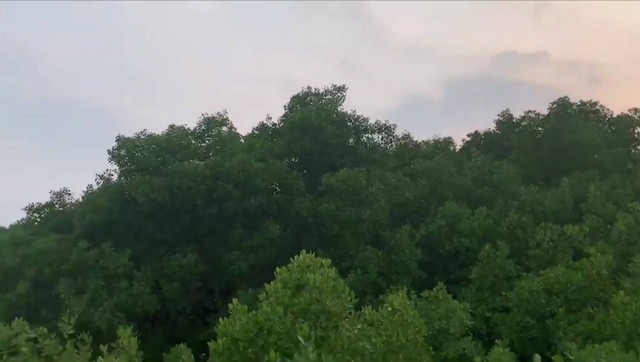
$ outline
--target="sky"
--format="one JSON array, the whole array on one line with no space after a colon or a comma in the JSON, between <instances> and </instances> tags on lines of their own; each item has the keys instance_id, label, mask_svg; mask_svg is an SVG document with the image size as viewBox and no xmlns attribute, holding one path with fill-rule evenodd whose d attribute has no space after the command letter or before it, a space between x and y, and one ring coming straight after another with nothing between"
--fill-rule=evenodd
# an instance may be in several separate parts
<instances>
[{"instance_id":1,"label":"sky","mask_svg":"<svg viewBox=\"0 0 640 362\"><path fill-rule=\"evenodd\" d=\"M0 2L0 167L0 225L9 225L23 216L22 208L31 202L47 200L49 191L67 186L78 195L96 174L109 167L107 153L118 134L130 134L143 129L160 131L172 123L193 125L201 114L227 110L236 127L244 134L268 115L278 118L287 99L306 86L320 87L345 83L349 88L347 107L372 118L388 120L419 138L450 135L457 139L476 129L490 127L497 113L509 107L515 114L529 109L544 110L550 101L565 95L575 99L596 99L618 113L640 104L640 2L460 2L117 2Z\"/></svg>"}]
</instances>

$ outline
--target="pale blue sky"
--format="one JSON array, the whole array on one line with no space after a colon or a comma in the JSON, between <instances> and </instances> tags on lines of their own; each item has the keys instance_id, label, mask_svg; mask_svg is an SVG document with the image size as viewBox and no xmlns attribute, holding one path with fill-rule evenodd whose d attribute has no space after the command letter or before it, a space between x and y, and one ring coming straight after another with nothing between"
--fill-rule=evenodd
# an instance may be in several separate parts
<instances>
[{"instance_id":1,"label":"pale blue sky","mask_svg":"<svg viewBox=\"0 0 640 362\"><path fill-rule=\"evenodd\" d=\"M5 169L0 175L0 225L8 225L22 216L21 208L31 201L46 200L49 190L67 186L77 193L108 165L106 152L118 133L129 134L143 128L159 131L171 123L193 123L201 113L227 109L236 126L244 133L268 114L278 116L287 99L302 87L344 83L350 87L349 106L370 117L388 119L419 136L450 135L459 138L473 129L488 127L498 112L508 106L517 112L531 108L542 108L558 95L598 99L618 112L639 104L640 84L640 4L636 2L536 2L445 2L372 3L356 2L157 2L0 2L0 164Z\"/></svg>"}]
</instances>

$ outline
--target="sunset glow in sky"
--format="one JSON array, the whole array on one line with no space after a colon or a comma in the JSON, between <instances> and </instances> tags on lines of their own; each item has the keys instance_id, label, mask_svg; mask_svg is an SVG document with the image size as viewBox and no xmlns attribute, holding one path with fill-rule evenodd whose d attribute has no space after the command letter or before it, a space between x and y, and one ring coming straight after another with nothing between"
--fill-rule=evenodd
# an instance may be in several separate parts
<instances>
[{"instance_id":1,"label":"sunset glow in sky","mask_svg":"<svg viewBox=\"0 0 640 362\"><path fill-rule=\"evenodd\" d=\"M21 208L30 202L47 199L49 190L67 186L77 193L107 166L107 152L118 133L129 134L144 128L159 131L171 123L194 124L200 114L226 109L239 130L245 132L269 114L277 118L289 97L306 85L319 87L335 83L349 86L348 106L372 118L387 119L423 139L438 134L460 138L473 129L490 127L495 115L509 106L515 113L528 109L541 109L558 96L598 100L617 112L640 104L640 2L543 2L188 2L0 2L0 163L4 169L0 176L0 225L8 225L22 216Z\"/></svg>"}]
</instances>

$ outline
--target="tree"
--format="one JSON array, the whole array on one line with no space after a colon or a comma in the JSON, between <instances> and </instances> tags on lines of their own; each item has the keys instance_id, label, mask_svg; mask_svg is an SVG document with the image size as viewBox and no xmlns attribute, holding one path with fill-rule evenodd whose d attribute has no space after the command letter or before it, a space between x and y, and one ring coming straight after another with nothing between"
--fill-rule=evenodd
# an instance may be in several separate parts
<instances>
[{"instance_id":1,"label":"tree","mask_svg":"<svg viewBox=\"0 0 640 362\"><path fill-rule=\"evenodd\" d=\"M220 321L217 340L210 344L210 351L213 361L236 361L259 360L269 355L272 360L293 358L300 347L300 341L313 341L315 353L325 354L339 360L364 361L385 361L393 357L401 360L430 361L429 349L423 339L426 329L415 309L405 293L398 293L387 296L383 305L378 310L367 307L361 311L354 310L355 296L328 261L304 252L292 260L289 265L276 271L276 279L268 285L260 296L257 310L252 310L236 301L230 306L230 316Z\"/></svg>"},{"instance_id":2,"label":"tree","mask_svg":"<svg viewBox=\"0 0 640 362\"><path fill-rule=\"evenodd\" d=\"M119 135L108 154L112 165L77 197L66 188L51 192L49 200L28 204L22 221L0 230L0 331L0 360L138 360L196 362L208 357L214 361L450 361L635 360L638 349L640 250L638 246L640 182L640 111L636 108L616 115L598 102L556 99L545 112L500 113L491 128L470 133L460 145L449 136L418 140L388 121L374 120L346 108L347 87L336 85L324 88L305 88L292 96L277 119L268 118L244 136L237 131L225 111L203 115L192 125L172 124L162 131ZM75 315L74 328L91 335L91 340L54 332L60 315Z\"/></svg>"}]
</instances>

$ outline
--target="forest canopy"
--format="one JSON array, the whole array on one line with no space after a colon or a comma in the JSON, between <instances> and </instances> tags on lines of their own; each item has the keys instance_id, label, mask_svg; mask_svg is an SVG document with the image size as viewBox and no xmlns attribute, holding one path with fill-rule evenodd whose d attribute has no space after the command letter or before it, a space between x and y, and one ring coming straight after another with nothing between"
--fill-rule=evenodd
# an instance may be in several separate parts
<instances>
[{"instance_id":1,"label":"forest canopy","mask_svg":"<svg viewBox=\"0 0 640 362\"><path fill-rule=\"evenodd\" d=\"M226 113L204 114L195 126L171 125L160 134L144 130L132 135L119 135L108 153L111 166L78 196L65 189L52 191L49 200L27 204L24 218L7 228L0 228L0 361L239 361L434 361L514 362L519 361L640 361L640 108L616 114L597 102L556 99L545 112L528 111L516 116L507 110L499 114L490 129L471 132L460 144L445 136L420 141L388 122L376 121L345 108L347 87L307 88L292 96L279 119L266 119L247 134L239 134Z\"/></svg>"}]
</instances>

